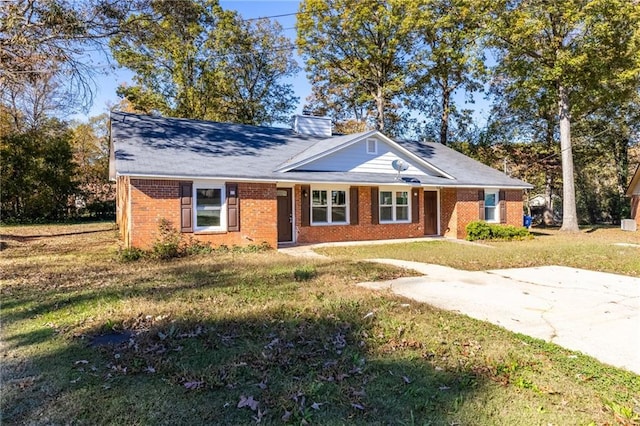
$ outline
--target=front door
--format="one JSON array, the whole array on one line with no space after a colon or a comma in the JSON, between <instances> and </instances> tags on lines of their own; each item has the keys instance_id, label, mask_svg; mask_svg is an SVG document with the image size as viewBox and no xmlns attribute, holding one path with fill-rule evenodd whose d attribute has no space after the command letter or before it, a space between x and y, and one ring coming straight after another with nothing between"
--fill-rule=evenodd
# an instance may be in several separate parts
<instances>
[{"instance_id":1,"label":"front door","mask_svg":"<svg viewBox=\"0 0 640 426\"><path fill-rule=\"evenodd\" d=\"M292 227L293 223L292 208L292 188L277 188L277 196L278 238L278 242L292 242Z\"/></svg>"},{"instance_id":2,"label":"front door","mask_svg":"<svg viewBox=\"0 0 640 426\"><path fill-rule=\"evenodd\" d=\"M425 235L437 235L438 231L437 214L438 216L437 205L437 191L424 191L424 199L425 231Z\"/></svg>"}]
</instances>

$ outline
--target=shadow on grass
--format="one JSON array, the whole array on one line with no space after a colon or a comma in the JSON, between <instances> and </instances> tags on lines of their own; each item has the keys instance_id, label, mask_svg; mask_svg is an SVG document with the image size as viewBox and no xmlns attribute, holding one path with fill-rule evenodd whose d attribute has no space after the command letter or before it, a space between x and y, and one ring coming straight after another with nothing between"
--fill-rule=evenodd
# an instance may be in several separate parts
<instances>
[{"instance_id":1,"label":"shadow on grass","mask_svg":"<svg viewBox=\"0 0 640 426\"><path fill-rule=\"evenodd\" d=\"M88 347L87 341L56 336L58 349L30 358L31 370L3 379L8 385L4 391L2 420L8 424L39 422L56 423L74 422L95 424L112 423L144 424L153 423L188 424L199 423L232 424L262 423L277 424L288 418L291 423L409 424L428 421L434 424L460 423L458 409L486 386L485 378L468 368L460 367L454 371L436 368L432 360L434 348L417 346L383 356L372 350L379 342L376 318L365 315L368 307L346 302L307 313L275 309L225 319L204 318L200 321L173 321L148 319L137 324L129 341L119 345ZM45 336L37 333L22 342L35 345ZM11 365L3 373L11 375Z\"/></svg>"},{"instance_id":2,"label":"shadow on grass","mask_svg":"<svg viewBox=\"0 0 640 426\"><path fill-rule=\"evenodd\" d=\"M154 301L170 300L178 296L187 298L189 292L197 291L206 297L208 293L223 289L230 291L240 286L256 290L274 291L281 287L286 291L295 282L295 272L301 266L292 260L275 268L265 268L259 259L253 263L245 257L238 265L226 258L222 261L213 256L205 259L206 263L190 263L188 258L166 262L156 261L122 264L117 268L106 269L102 267L92 269L88 267L83 273L90 279L92 287L86 289L73 284L80 278L72 274L56 273L40 273L40 283L36 288L29 286L12 290L4 290L0 322L5 324L63 311L72 311L87 305L142 299ZM364 262L355 264L361 271L364 281L394 278L393 273L383 266ZM315 278L321 279L325 276L335 275L341 268L352 272L350 262L315 263ZM12 267L14 277L17 271L32 273L38 269L28 265L16 265ZM155 272L149 275L137 272L139 268L155 268ZM95 282L112 284L96 286Z\"/></svg>"}]
</instances>

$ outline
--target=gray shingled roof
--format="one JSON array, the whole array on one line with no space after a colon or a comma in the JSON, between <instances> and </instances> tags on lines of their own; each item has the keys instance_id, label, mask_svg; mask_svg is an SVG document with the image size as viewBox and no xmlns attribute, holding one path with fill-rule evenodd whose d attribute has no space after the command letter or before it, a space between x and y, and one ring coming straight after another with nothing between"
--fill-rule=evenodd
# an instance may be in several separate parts
<instances>
[{"instance_id":1,"label":"gray shingled roof","mask_svg":"<svg viewBox=\"0 0 640 426\"><path fill-rule=\"evenodd\" d=\"M182 119L156 117L118 112L111 112L111 136L114 166L117 175L198 179L216 178L225 179L309 182L326 182L372 184L394 183L395 175L366 173L301 171L275 172L284 164L295 164L301 159L314 157L324 151L338 147L354 139L372 132L328 138L321 138L297 134L289 129L263 127ZM446 186L485 186L527 188L532 186L522 181L510 178L497 170L493 169L440 144L426 144L402 141L399 145L419 156L429 163L455 177L455 179L431 176L417 176L423 185Z\"/></svg>"}]
</instances>

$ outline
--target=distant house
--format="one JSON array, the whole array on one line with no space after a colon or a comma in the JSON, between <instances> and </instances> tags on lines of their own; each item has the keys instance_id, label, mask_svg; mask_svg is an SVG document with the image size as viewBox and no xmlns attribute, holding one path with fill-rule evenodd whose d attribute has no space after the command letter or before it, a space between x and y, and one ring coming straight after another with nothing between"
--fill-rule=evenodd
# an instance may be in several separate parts
<instances>
[{"instance_id":1,"label":"distant house","mask_svg":"<svg viewBox=\"0 0 640 426\"><path fill-rule=\"evenodd\" d=\"M640 228L640 165L638 165L625 194L631 198L631 219L634 219L638 228Z\"/></svg>"},{"instance_id":2,"label":"distant house","mask_svg":"<svg viewBox=\"0 0 640 426\"><path fill-rule=\"evenodd\" d=\"M274 247L284 243L310 243L438 236L464 237L466 224L477 219L521 226L523 212L522 191L530 186L440 144L393 140L378 131L336 136L331 135L331 120L319 117L296 116L293 129L273 128L149 116L115 112L111 116L110 176L117 182L117 220L123 240L128 246L149 247L157 235L159 219L165 218L184 234L213 244L240 245L267 243Z\"/></svg>"}]
</instances>

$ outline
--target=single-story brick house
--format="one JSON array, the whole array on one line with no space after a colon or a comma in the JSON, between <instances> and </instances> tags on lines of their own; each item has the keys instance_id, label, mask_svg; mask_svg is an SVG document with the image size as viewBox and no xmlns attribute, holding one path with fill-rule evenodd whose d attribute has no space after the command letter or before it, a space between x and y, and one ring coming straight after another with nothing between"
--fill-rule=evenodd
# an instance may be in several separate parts
<instances>
[{"instance_id":1,"label":"single-story brick house","mask_svg":"<svg viewBox=\"0 0 640 426\"><path fill-rule=\"evenodd\" d=\"M465 225L477 219L521 226L523 213L522 192L531 185L503 174L441 144L393 140L378 131L332 136L330 119L296 115L292 129L251 126L113 112L111 116L110 174L117 184L117 221L126 246L149 247L157 237L159 219L166 219L183 233L214 245L277 244L408 238L436 235L465 238Z\"/></svg>"},{"instance_id":2,"label":"single-story brick house","mask_svg":"<svg viewBox=\"0 0 640 426\"><path fill-rule=\"evenodd\" d=\"M638 229L640 229L640 164L636 169L635 173L631 180L626 192L626 195L631 198L631 209L630 218L635 220Z\"/></svg>"}]
</instances>

